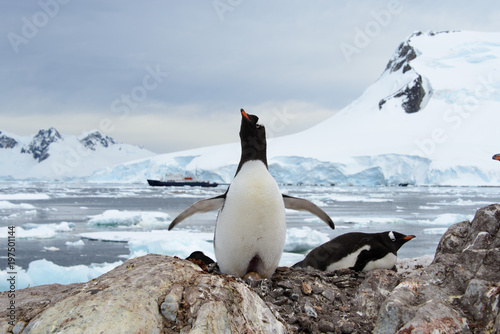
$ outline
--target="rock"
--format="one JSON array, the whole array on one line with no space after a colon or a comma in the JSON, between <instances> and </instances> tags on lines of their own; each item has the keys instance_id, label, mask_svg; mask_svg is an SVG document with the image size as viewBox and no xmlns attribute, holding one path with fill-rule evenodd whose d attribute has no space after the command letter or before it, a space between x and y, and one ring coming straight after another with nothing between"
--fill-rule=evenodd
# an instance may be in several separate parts
<instances>
[{"instance_id":1,"label":"rock","mask_svg":"<svg viewBox=\"0 0 500 334\"><path fill-rule=\"evenodd\" d=\"M288 325L288 333L323 333L327 332L368 333L372 331L376 318L376 314L370 317L363 314L354 302L354 297L365 279L365 273L360 273L350 270L342 270L334 272L324 272L312 269L279 267L271 279L262 280L271 283L256 285L253 288L273 311L278 314L280 319ZM397 275L388 270L381 270L380 277ZM266 286L266 291L261 290L262 286ZM368 294L365 299L373 299Z\"/></svg>"},{"instance_id":2,"label":"rock","mask_svg":"<svg viewBox=\"0 0 500 334\"><path fill-rule=\"evenodd\" d=\"M199 267L188 261L164 256L150 254L145 256L126 261L123 265L87 283L73 284L66 286L56 284L25 289L16 292L17 313L15 326L5 327L9 321L7 312L3 308L0 314L1 330L5 332L25 326L23 333L81 332L94 333L170 333L183 331L197 333L244 332L286 333L286 326L279 322L266 304L245 283L225 275L214 275L201 271ZM1 306L8 302L7 292L0 295Z\"/></svg>"},{"instance_id":3,"label":"rock","mask_svg":"<svg viewBox=\"0 0 500 334\"><path fill-rule=\"evenodd\" d=\"M319 331L324 332L333 332L335 331L335 327L334 324L326 320L320 320L318 323L318 327Z\"/></svg>"},{"instance_id":4,"label":"rock","mask_svg":"<svg viewBox=\"0 0 500 334\"><path fill-rule=\"evenodd\" d=\"M397 50L389 61L386 67L385 71L396 72L402 68L402 74L412 69L409 62L417 57L417 53L415 49L410 45L409 38L407 41L403 42L399 45Z\"/></svg>"},{"instance_id":5,"label":"rock","mask_svg":"<svg viewBox=\"0 0 500 334\"><path fill-rule=\"evenodd\" d=\"M49 157L49 148L52 143L62 140L62 136L60 134L55 128L52 127L47 130L42 129L33 138L33 139L27 147L22 147L21 153L31 154L35 160L38 160L38 162L41 162Z\"/></svg>"},{"instance_id":6,"label":"rock","mask_svg":"<svg viewBox=\"0 0 500 334\"><path fill-rule=\"evenodd\" d=\"M415 77L412 81L410 81L407 85L391 95L379 101L379 111L383 107L385 103L392 99L400 99L401 106L406 113L413 113L417 112L425 107L426 103L429 99L430 95L432 95L432 89L428 80L424 78L420 75L418 73L414 73Z\"/></svg>"},{"instance_id":7,"label":"rock","mask_svg":"<svg viewBox=\"0 0 500 334\"><path fill-rule=\"evenodd\" d=\"M18 144L18 143L15 139L8 136L4 134L3 135L1 130L0 133L0 149L11 149L17 146Z\"/></svg>"},{"instance_id":8,"label":"rock","mask_svg":"<svg viewBox=\"0 0 500 334\"><path fill-rule=\"evenodd\" d=\"M398 284L400 280L400 278L397 273L391 270L375 270L368 272L365 279L357 289L353 302L357 304L359 311L368 317L372 318L376 318L378 315L380 307L389 295Z\"/></svg>"},{"instance_id":9,"label":"rock","mask_svg":"<svg viewBox=\"0 0 500 334\"><path fill-rule=\"evenodd\" d=\"M168 321L175 322L177 318L177 314L179 310L182 297L184 290L183 286L179 284L175 284L172 288L168 295L166 296L164 301L161 305L160 309L162 314Z\"/></svg>"},{"instance_id":10,"label":"rock","mask_svg":"<svg viewBox=\"0 0 500 334\"><path fill-rule=\"evenodd\" d=\"M449 332L496 332L500 327L499 307L500 283L500 205L496 204L478 210L472 222L465 221L451 226L441 239L433 262L428 266L403 279L381 306L380 314L373 333L404 332L426 333L442 331L445 327Z\"/></svg>"},{"instance_id":11,"label":"rock","mask_svg":"<svg viewBox=\"0 0 500 334\"><path fill-rule=\"evenodd\" d=\"M86 136L80 139L79 140L82 145L87 148L93 151L94 151L99 147L104 147L106 148L117 143L114 139L108 136L103 134L96 130L94 130L86 135Z\"/></svg>"}]
</instances>

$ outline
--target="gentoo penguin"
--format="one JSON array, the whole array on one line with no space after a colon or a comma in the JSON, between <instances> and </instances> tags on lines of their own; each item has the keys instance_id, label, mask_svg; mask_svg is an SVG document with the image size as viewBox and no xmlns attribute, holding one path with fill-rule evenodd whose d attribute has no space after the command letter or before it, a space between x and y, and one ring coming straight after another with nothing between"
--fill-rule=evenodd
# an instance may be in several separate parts
<instances>
[{"instance_id":1,"label":"gentoo penguin","mask_svg":"<svg viewBox=\"0 0 500 334\"><path fill-rule=\"evenodd\" d=\"M500 154L496 154L491 158L494 160L500 160Z\"/></svg>"},{"instance_id":2,"label":"gentoo penguin","mask_svg":"<svg viewBox=\"0 0 500 334\"><path fill-rule=\"evenodd\" d=\"M194 251L196 252L192 252L186 259L187 260L192 260L196 262L200 261L202 263L207 266L215 262L209 257L207 256L202 252L200 251Z\"/></svg>"},{"instance_id":3,"label":"gentoo penguin","mask_svg":"<svg viewBox=\"0 0 500 334\"><path fill-rule=\"evenodd\" d=\"M397 252L403 244L414 238L414 235L406 235L396 232L388 231L379 233L362 233L354 232L341 235L321 245L309 252L303 261L297 263L292 267L306 267L310 266L316 269L327 271L331 271L349 268L358 271L368 271L376 269L391 269L395 266L397 259Z\"/></svg>"},{"instance_id":4,"label":"gentoo penguin","mask_svg":"<svg viewBox=\"0 0 500 334\"><path fill-rule=\"evenodd\" d=\"M314 204L306 200L281 194L276 182L268 170L266 150L267 146L264 126L258 123L258 117L247 113L241 108L241 125L240 130L241 150L241 158L234 179L224 194L196 202L177 216L169 226L169 230L191 215L220 209L216 222L214 241L214 248L217 263L221 272L243 278L248 273L254 272L263 277L271 277L279 263L284 246L286 235L285 208L308 211L317 216L329 225L333 230L334 224L329 216L321 209Z\"/></svg>"}]
</instances>

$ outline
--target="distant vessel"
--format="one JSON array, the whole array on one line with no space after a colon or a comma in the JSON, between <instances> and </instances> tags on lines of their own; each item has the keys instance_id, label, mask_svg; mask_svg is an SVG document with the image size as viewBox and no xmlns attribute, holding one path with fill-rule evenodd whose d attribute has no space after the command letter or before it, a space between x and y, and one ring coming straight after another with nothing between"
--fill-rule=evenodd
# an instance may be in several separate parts
<instances>
[{"instance_id":1,"label":"distant vessel","mask_svg":"<svg viewBox=\"0 0 500 334\"><path fill-rule=\"evenodd\" d=\"M151 186L179 186L177 187L187 186L196 187L194 186L205 187L214 187L218 186L218 183L206 181L201 181L197 179L196 180L191 177L186 177L177 179L161 180L157 180L147 179L148 184Z\"/></svg>"}]
</instances>

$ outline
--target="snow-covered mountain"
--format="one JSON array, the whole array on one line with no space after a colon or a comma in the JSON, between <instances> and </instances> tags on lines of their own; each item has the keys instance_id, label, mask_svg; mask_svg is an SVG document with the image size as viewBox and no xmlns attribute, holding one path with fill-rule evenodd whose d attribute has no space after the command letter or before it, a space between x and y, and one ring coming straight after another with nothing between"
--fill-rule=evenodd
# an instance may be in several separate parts
<instances>
[{"instance_id":1,"label":"snow-covered mountain","mask_svg":"<svg viewBox=\"0 0 500 334\"><path fill-rule=\"evenodd\" d=\"M423 185L500 185L500 163L491 159L492 155L500 152L500 131L496 128L500 121L500 33L455 32L418 32L413 34L397 48L382 74L359 98L329 119L303 132L269 140L268 151L270 171L278 182L368 185L391 185L405 183ZM192 175L196 169L201 177L213 181L229 182L233 176L239 159L239 142L161 155L96 172L90 179L97 181L119 181L142 182L147 178L181 172ZM239 124L235 124L235 133L239 128Z\"/></svg>"},{"instance_id":2,"label":"snow-covered mountain","mask_svg":"<svg viewBox=\"0 0 500 334\"><path fill-rule=\"evenodd\" d=\"M154 156L153 152L140 147L116 142L113 138L102 134L96 130L84 134L80 136L61 135L55 128L41 129L36 135L24 137L18 136L0 131L0 178L5 180L12 179L63 179L87 176L96 170L124 162Z\"/></svg>"}]
</instances>

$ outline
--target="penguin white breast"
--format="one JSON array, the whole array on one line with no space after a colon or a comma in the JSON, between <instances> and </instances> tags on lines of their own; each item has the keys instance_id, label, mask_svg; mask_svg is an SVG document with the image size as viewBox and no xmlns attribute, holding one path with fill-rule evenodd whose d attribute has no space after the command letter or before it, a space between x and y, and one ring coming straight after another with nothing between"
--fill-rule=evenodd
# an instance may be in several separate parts
<instances>
[{"instance_id":1,"label":"penguin white breast","mask_svg":"<svg viewBox=\"0 0 500 334\"><path fill-rule=\"evenodd\" d=\"M326 271L332 271L340 269L345 269L353 267L355 265L359 255L364 249L368 251L372 248L368 245L365 245L336 262L331 263L326 269Z\"/></svg>"},{"instance_id":2,"label":"penguin white breast","mask_svg":"<svg viewBox=\"0 0 500 334\"><path fill-rule=\"evenodd\" d=\"M389 269L393 268L396 263L397 259L396 255L390 252L389 253L382 258L381 258L377 260L368 262L365 266L362 271L368 271L376 269Z\"/></svg>"},{"instance_id":3,"label":"penguin white breast","mask_svg":"<svg viewBox=\"0 0 500 334\"><path fill-rule=\"evenodd\" d=\"M271 276L279 263L285 242L286 234L285 209L282 195L275 181L262 161L255 160L244 163L229 188L223 208L220 212L217 220L215 234L215 253L217 261L222 272L242 277L246 273L250 262L256 255L260 260L258 273L264 276Z\"/></svg>"}]
</instances>

